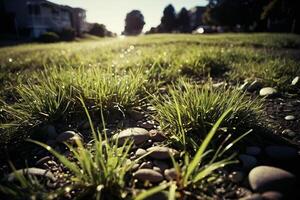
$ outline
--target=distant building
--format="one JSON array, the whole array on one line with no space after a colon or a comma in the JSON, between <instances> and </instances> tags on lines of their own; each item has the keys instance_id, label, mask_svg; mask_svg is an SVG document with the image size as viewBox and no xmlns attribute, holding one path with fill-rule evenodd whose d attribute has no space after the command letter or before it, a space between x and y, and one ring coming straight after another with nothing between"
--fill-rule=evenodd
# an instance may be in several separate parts
<instances>
[{"instance_id":1,"label":"distant building","mask_svg":"<svg viewBox=\"0 0 300 200\"><path fill-rule=\"evenodd\" d=\"M38 37L43 33L49 31L59 32L66 28L73 28L79 37L85 30L86 16L86 11L81 8L73 8L69 6L62 5L56 4L46 0L0 0L0 7L2 15L0 15L1 21L1 32L14 32L18 35L27 35L33 37Z\"/></svg>"},{"instance_id":2,"label":"distant building","mask_svg":"<svg viewBox=\"0 0 300 200\"><path fill-rule=\"evenodd\" d=\"M195 30L200 26L204 25L202 18L203 15L206 9L206 7L204 6L197 6L189 10L190 21L190 25L193 31L194 30Z\"/></svg>"}]
</instances>

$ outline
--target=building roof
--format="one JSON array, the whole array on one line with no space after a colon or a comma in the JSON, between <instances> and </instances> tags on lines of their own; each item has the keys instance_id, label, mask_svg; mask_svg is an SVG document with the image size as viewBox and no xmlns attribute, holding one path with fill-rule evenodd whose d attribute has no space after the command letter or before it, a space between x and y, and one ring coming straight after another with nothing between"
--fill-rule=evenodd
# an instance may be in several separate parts
<instances>
[{"instance_id":1,"label":"building roof","mask_svg":"<svg viewBox=\"0 0 300 200\"><path fill-rule=\"evenodd\" d=\"M63 8L69 10L75 9L78 10L82 11L86 11L86 10L82 8L76 7L75 8L70 6L66 5L57 4L47 0L31 0L27 1L27 4L34 4L47 5L55 7Z\"/></svg>"}]
</instances>

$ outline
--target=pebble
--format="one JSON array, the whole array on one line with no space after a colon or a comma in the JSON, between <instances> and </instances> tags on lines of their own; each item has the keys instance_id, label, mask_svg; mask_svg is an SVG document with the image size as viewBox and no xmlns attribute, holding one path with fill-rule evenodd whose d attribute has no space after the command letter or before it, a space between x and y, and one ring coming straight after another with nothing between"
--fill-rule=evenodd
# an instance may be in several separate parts
<instances>
[{"instance_id":1,"label":"pebble","mask_svg":"<svg viewBox=\"0 0 300 200\"><path fill-rule=\"evenodd\" d=\"M8 175L7 180L10 182L12 182L17 179L16 174L20 174L27 175L37 176L47 178L53 181L57 180L56 179L52 173L48 170L37 168L31 167L33 168L30 168L20 169L13 172Z\"/></svg>"},{"instance_id":2,"label":"pebble","mask_svg":"<svg viewBox=\"0 0 300 200\"><path fill-rule=\"evenodd\" d=\"M141 163L140 167L138 168L141 169L151 169L153 167L153 163L150 161L145 162Z\"/></svg>"},{"instance_id":3,"label":"pebble","mask_svg":"<svg viewBox=\"0 0 300 200\"><path fill-rule=\"evenodd\" d=\"M268 157L275 160L288 160L293 161L291 160L297 158L298 154L296 149L288 146L279 146L273 145L275 146L269 146L265 148L265 152Z\"/></svg>"},{"instance_id":4,"label":"pebble","mask_svg":"<svg viewBox=\"0 0 300 200\"><path fill-rule=\"evenodd\" d=\"M293 131L289 129L286 129L282 131L282 134L286 135L290 137L295 137L296 135L297 134Z\"/></svg>"},{"instance_id":5,"label":"pebble","mask_svg":"<svg viewBox=\"0 0 300 200\"><path fill-rule=\"evenodd\" d=\"M175 168L170 168L172 169L167 169L164 171L164 175L166 179L170 181L178 179L177 178L177 173Z\"/></svg>"},{"instance_id":6,"label":"pebble","mask_svg":"<svg viewBox=\"0 0 300 200\"><path fill-rule=\"evenodd\" d=\"M298 76L296 76L292 81L291 85L295 86L295 84L296 86L298 82L299 84L299 81L300 77Z\"/></svg>"},{"instance_id":7,"label":"pebble","mask_svg":"<svg viewBox=\"0 0 300 200\"><path fill-rule=\"evenodd\" d=\"M258 166L250 171L249 176L248 174L249 183L251 187L254 191L263 192L271 190L274 190L282 192L287 192L293 188L295 181L295 176L289 172L279 168L267 166Z\"/></svg>"},{"instance_id":8,"label":"pebble","mask_svg":"<svg viewBox=\"0 0 300 200\"><path fill-rule=\"evenodd\" d=\"M66 131L62 133L57 136L56 139L57 142L62 143L67 142L72 144L76 144L76 140L82 140L82 139L81 135L73 131Z\"/></svg>"},{"instance_id":9,"label":"pebble","mask_svg":"<svg viewBox=\"0 0 300 200\"><path fill-rule=\"evenodd\" d=\"M239 154L239 158L243 166L243 169L247 171L250 170L256 166L257 166L258 163L256 158L250 155L241 154L240 156Z\"/></svg>"},{"instance_id":10,"label":"pebble","mask_svg":"<svg viewBox=\"0 0 300 200\"><path fill-rule=\"evenodd\" d=\"M163 172L170 167L169 166L167 163L166 163L162 161L158 160L154 160L153 163L156 167L161 168L159 169Z\"/></svg>"},{"instance_id":11,"label":"pebble","mask_svg":"<svg viewBox=\"0 0 300 200\"><path fill-rule=\"evenodd\" d=\"M256 193L254 193L250 195L239 199L240 200L263 200L263 198L260 194Z\"/></svg>"},{"instance_id":12,"label":"pebble","mask_svg":"<svg viewBox=\"0 0 300 200\"><path fill-rule=\"evenodd\" d=\"M283 194L279 193L281 192L273 191L266 191L268 192L264 192L262 195L263 199L266 200L283 200L284 198Z\"/></svg>"},{"instance_id":13,"label":"pebble","mask_svg":"<svg viewBox=\"0 0 300 200\"><path fill-rule=\"evenodd\" d=\"M257 146L250 146L246 148L246 154L254 156L256 156L260 155L261 151L261 148Z\"/></svg>"},{"instance_id":14,"label":"pebble","mask_svg":"<svg viewBox=\"0 0 300 200\"><path fill-rule=\"evenodd\" d=\"M147 152L151 152L149 156L156 159L161 159L161 160L165 159L169 159L171 154L172 155L174 156L178 154L178 151L174 150L176 149L172 149L167 147L153 146L155 147L151 147L147 149Z\"/></svg>"},{"instance_id":15,"label":"pebble","mask_svg":"<svg viewBox=\"0 0 300 200\"><path fill-rule=\"evenodd\" d=\"M114 135L113 137L115 140L118 139L118 143L119 145L123 145L126 140L131 138L132 139L133 139L135 144L137 145L141 144L145 142L149 139L149 133L146 129L137 127L133 128L129 128L122 131L118 134Z\"/></svg>"},{"instance_id":16,"label":"pebble","mask_svg":"<svg viewBox=\"0 0 300 200\"><path fill-rule=\"evenodd\" d=\"M295 120L295 116L291 115L287 115L287 117L286 115L284 119L288 121L290 121Z\"/></svg>"},{"instance_id":17,"label":"pebble","mask_svg":"<svg viewBox=\"0 0 300 200\"><path fill-rule=\"evenodd\" d=\"M162 142L166 140L166 136L160 131L156 130L152 129L154 130L150 130L149 133L151 139L155 142Z\"/></svg>"},{"instance_id":18,"label":"pebble","mask_svg":"<svg viewBox=\"0 0 300 200\"><path fill-rule=\"evenodd\" d=\"M140 169L134 173L133 176L135 178L142 181L147 181L155 183L157 182L161 182L163 179L163 178L162 174L152 169Z\"/></svg>"},{"instance_id":19,"label":"pebble","mask_svg":"<svg viewBox=\"0 0 300 200\"><path fill-rule=\"evenodd\" d=\"M245 176L243 172L239 171L235 171L231 173L230 173L228 177L232 182L237 183L241 182L243 181Z\"/></svg>"},{"instance_id":20,"label":"pebble","mask_svg":"<svg viewBox=\"0 0 300 200\"><path fill-rule=\"evenodd\" d=\"M135 153L136 156L138 157L142 156L147 153L147 151L141 148L138 148Z\"/></svg>"},{"instance_id":21,"label":"pebble","mask_svg":"<svg viewBox=\"0 0 300 200\"><path fill-rule=\"evenodd\" d=\"M277 94L277 90L271 87L267 87L260 89L259 95L265 97L263 96L269 97L273 96Z\"/></svg>"}]
</instances>

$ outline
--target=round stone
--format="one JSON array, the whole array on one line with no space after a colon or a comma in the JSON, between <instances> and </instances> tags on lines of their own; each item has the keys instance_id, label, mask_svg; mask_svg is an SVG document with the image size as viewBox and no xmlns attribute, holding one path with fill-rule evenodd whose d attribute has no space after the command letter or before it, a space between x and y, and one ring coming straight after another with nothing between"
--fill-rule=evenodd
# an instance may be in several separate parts
<instances>
[{"instance_id":1,"label":"round stone","mask_svg":"<svg viewBox=\"0 0 300 200\"><path fill-rule=\"evenodd\" d=\"M146 161L148 162L143 162L140 166L139 168L142 169L151 169L153 167L153 163L150 161Z\"/></svg>"},{"instance_id":2,"label":"round stone","mask_svg":"<svg viewBox=\"0 0 300 200\"><path fill-rule=\"evenodd\" d=\"M254 191L260 192L271 191L269 190L274 190L282 192L287 192L293 189L295 181L295 176L289 172L279 168L267 166L258 166L250 171L248 178L249 179L249 183L251 187Z\"/></svg>"},{"instance_id":3,"label":"round stone","mask_svg":"<svg viewBox=\"0 0 300 200\"><path fill-rule=\"evenodd\" d=\"M246 148L246 154L254 156L256 156L260 155L261 151L261 148L260 148L256 146L250 146Z\"/></svg>"},{"instance_id":4,"label":"round stone","mask_svg":"<svg viewBox=\"0 0 300 200\"><path fill-rule=\"evenodd\" d=\"M172 169L166 169L164 172L165 178L170 181L178 179L177 178L177 173L175 168L170 168Z\"/></svg>"},{"instance_id":5,"label":"round stone","mask_svg":"<svg viewBox=\"0 0 300 200\"><path fill-rule=\"evenodd\" d=\"M265 96L270 97L268 96L273 96L277 94L277 90L271 87L266 87L261 89L260 90L259 95L264 97Z\"/></svg>"},{"instance_id":6,"label":"round stone","mask_svg":"<svg viewBox=\"0 0 300 200\"><path fill-rule=\"evenodd\" d=\"M263 198L260 194L256 193L254 193L252 194L247 196L239 199L240 200L263 200Z\"/></svg>"},{"instance_id":7,"label":"round stone","mask_svg":"<svg viewBox=\"0 0 300 200\"><path fill-rule=\"evenodd\" d=\"M295 158L297 158L298 154L296 149L288 146L280 146L272 145L274 146L269 146L265 148L266 155L270 158L276 160L286 160L284 161L290 160L290 161Z\"/></svg>"},{"instance_id":8,"label":"round stone","mask_svg":"<svg viewBox=\"0 0 300 200\"><path fill-rule=\"evenodd\" d=\"M49 179L53 181L57 180L56 179L52 173L48 170L37 168L31 167L33 168L28 168L17 170L9 174L7 178L8 181L11 182L15 181L17 178L17 174L21 174L25 176L28 175L32 176L41 177Z\"/></svg>"},{"instance_id":9,"label":"round stone","mask_svg":"<svg viewBox=\"0 0 300 200\"><path fill-rule=\"evenodd\" d=\"M286 115L284 119L288 121L290 121L295 120L295 116L291 115L287 115L287 117Z\"/></svg>"},{"instance_id":10,"label":"round stone","mask_svg":"<svg viewBox=\"0 0 300 200\"><path fill-rule=\"evenodd\" d=\"M151 152L149 156L156 159L169 159L171 155L174 156L178 154L178 151L174 150L176 149L173 149L166 147L154 146L156 147L151 147L147 149L147 152Z\"/></svg>"},{"instance_id":11,"label":"round stone","mask_svg":"<svg viewBox=\"0 0 300 200\"><path fill-rule=\"evenodd\" d=\"M241 182L243 181L245 176L243 172L239 171L235 171L231 173L230 173L228 177L232 182L237 183Z\"/></svg>"},{"instance_id":12,"label":"round stone","mask_svg":"<svg viewBox=\"0 0 300 200\"><path fill-rule=\"evenodd\" d=\"M142 181L147 181L155 183L156 182L160 182L164 179L163 178L162 174L152 169L140 169L136 171L133 176L135 178Z\"/></svg>"},{"instance_id":13,"label":"round stone","mask_svg":"<svg viewBox=\"0 0 300 200\"><path fill-rule=\"evenodd\" d=\"M73 144L76 144L77 139L78 140L82 140L81 135L73 131L66 131L62 133L57 136L56 141L60 143L64 143L65 142Z\"/></svg>"},{"instance_id":14,"label":"round stone","mask_svg":"<svg viewBox=\"0 0 300 200\"><path fill-rule=\"evenodd\" d=\"M297 134L293 131L289 129L286 129L282 131L282 134L286 135L290 137L295 137L296 135Z\"/></svg>"},{"instance_id":15,"label":"round stone","mask_svg":"<svg viewBox=\"0 0 300 200\"><path fill-rule=\"evenodd\" d=\"M166 136L161 132L157 130L150 130L149 133L151 139L155 142L164 142L162 141L166 140Z\"/></svg>"},{"instance_id":16,"label":"round stone","mask_svg":"<svg viewBox=\"0 0 300 200\"><path fill-rule=\"evenodd\" d=\"M169 165L163 161L158 160L154 160L153 163L153 164L161 170L161 172L165 172L163 171L169 168Z\"/></svg>"},{"instance_id":17,"label":"round stone","mask_svg":"<svg viewBox=\"0 0 300 200\"><path fill-rule=\"evenodd\" d=\"M273 191L266 191L268 192L264 192L262 195L263 199L266 200L283 200L284 198L283 194L279 193L281 192Z\"/></svg>"},{"instance_id":18,"label":"round stone","mask_svg":"<svg viewBox=\"0 0 300 200\"><path fill-rule=\"evenodd\" d=\"M135 144L137 145L141 144L145 142L149 139L149 133L146 129L137 127L133 128L129 128L120 132L120 133L113 136L113 139L118 139L118 143L119 145L123 145L126 140L129 139L133 139Z\"/></svg>"},{"instance_id":19,"label":"round stone","mask_svg":"<svg viewBox=\"0 0 300 200\"><path fill-rule=\"evenodd\" d=\"M295 84L296 86L298 82L299 84L299 81L300 77L298 76L296 76L292 81L291 85L295 86Z\"/></svg>"},{"instance_id":20,"label":"round stone","mask_svg":"<svg viewBox=\"0 0 300 200\"><path fill-rule=\"evenodd\" d=\"M243 154L242 153L239 157L240 160L242 164L244 170L248 171L249 170L250 170L256 166L257 166L258 163L256 158L252 156Z\"/></svg>"},{"instance_id":21,"label":"round stone","mask_svg":"<svg viewBox=\"0 0 300 200\"><path fill-rule=\"evenodd\" d=\"M135 153L136 156L138 157L142 156L147 153L147 151L141 148L138 148Z\"/></svg>"}]
</instances>

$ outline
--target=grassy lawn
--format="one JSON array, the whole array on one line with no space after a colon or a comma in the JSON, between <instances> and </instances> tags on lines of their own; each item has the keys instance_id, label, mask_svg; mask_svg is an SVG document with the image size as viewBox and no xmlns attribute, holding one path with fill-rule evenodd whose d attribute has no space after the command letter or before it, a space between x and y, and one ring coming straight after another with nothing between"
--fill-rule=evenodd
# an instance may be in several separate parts
<instances>
[{"instance_id":1,"label":"grassy lawn","mask_svg":"<svg viewBox=\"0 0 300 200\"><path fill-rule=\"evenodd\" d=\"M47 149L43 143L48 142L41 130L45 125L53 125L60 130L74 129L79 130L83 122L89 121L91 127L89 132L82 141L77 142L79 148L69 147L77 162L70 162L58 152L50 150L66 168L70 169L74 182L68 188L68 192L73 190L85 196L96 198L105 197L105 193L114 194L116 198L134 197L141 198L157 191L166 191L170 199L178 192L189 191L206 187L207 177L215 170L233 162L232 152L226 153L246 132L252 129L256 130L258 124L262 125L263 100L240 89L244 82L258 81L262 86L275 88L280 92L288 91L293 78L300 73L300 58L292 55L299 53L300 43L300 36L279 34L239 34L193 35L158 34L135 37L83 40L78 42L47 44L29 44L0 48L0 107L0 150L10 149L11 144L21 146L28 143L26 139L30 138ZM144 193L129 192L128 187L139 188L125 183L132 178L128 174L134 165L126 163L133 144L129 141L117 149L118 144L107 138L106 125L117 132L128 127L127 120L137 122L133 113L141 113L153 120L156 127L166 133L168 137L164 145L182 152L180 158L172 158L173 164L181 178L176 182L167 182L155 186L147 185ZM34 190L42 187L40 196L54 193L40 183L20 176L24 183L14 185L15 191L24 192L33 195ZM94 141L91 146L85 147L90 140ZM93 155L105 155L99 160ZM55 196L65 192L55 190ZM217 134L221 135L217 140L212 137ZM108 144L102 145L103 140L109 140ZM134 163L145 158L141 157L132 162ZM120 177L115 177L114 173L120 173ZM222 145L217 149L220 140ZM216 153L211 154L209 148ZM103 170L104 174L96 173ZM122 156L113 158L117 154Z\"/></svg>"}]
</instances>

